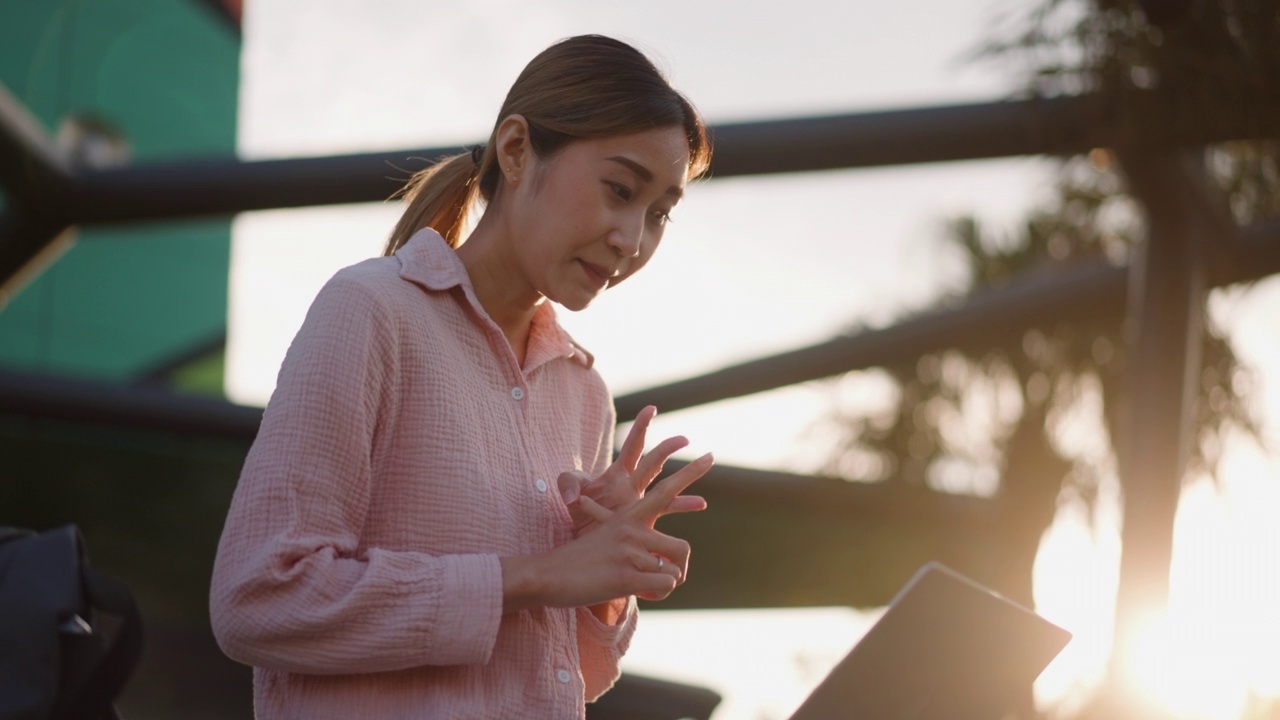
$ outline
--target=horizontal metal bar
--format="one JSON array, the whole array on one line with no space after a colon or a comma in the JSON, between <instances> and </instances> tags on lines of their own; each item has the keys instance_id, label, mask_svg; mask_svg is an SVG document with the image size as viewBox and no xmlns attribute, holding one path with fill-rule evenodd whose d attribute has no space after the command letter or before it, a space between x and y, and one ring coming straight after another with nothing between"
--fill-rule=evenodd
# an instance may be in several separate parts
<instances>
[{"instance_id":1,"label":"horizontal metal bar","mask_svg":"<svg viewBox=\"0 0 1280 720\"><path fill-rule=\"evenodd\" d=\"M928 312L883 329L866 331L829 340L815 345L727 367L714 372L618 397L616 403L619 418L632 417L650 403L666 412L755 393L871 367L897 366L914 361L924 354L951 347L976 349L991 346L999 339L1014 337L1024 329L1043 323L1119 318L1124 306L1126 270L1122 267L1099 264L1048 276L1024 280L975 296L961 307Z\"/></svg>"},{"instance_id":2,"label":"horizontal metal bar","mask_svg":"<svg viewBox=\"0 0 1280 720\"><path fill-rule=\"evenodd\" d=\"M1103 144L1109 136L1110 124L1106 104L1097 96L1028 99L860 113L833 116L772 120L728 125L711 129L716 149L711 172L713 177L883 166L1031 155L1067 155L1083 152Z\"/></svg>"},{"instance_id":3,"label":"horizontal metal bar","mask_svg":"<svg viewBox=\"0 0 1280 720\"><path fill-rule=\"evenodd\" d=\"M121 427L190 434L251 442L256 436L263 409L236 405L220 399L180 394L152 387L117 385L92 381L0 370L0 414L111 425Z\"/></svg>"},{"instance_id":4,"label":"horizontal metal bar","mask_svg":"<svg viewBox=\"0 0 1280 720\"><path fill-rule=\"evenodd\" d=\"M1193 127L1172 123L1153 128L1136 127L1117 112L1115 105L1095 96L1028 99L720 125L710 129L716 146L710 176L720 177L881 166L1040 154L1068 155L1107 145L1200 144L1208 141L1256 136L1266 125L1263 119L1237 120L1234 126L1212 117ZM391 196L414 170L446 155L462 152L462 146L312 158L254 161L207 159L86 171L78 176L69 210L75 223L102 223L226 214L271 208L381 201ZM1164 100L1152 97L1153 113Z\"/></svg>"},{"instance_id":5,"label":"horizontal metal bar","mask_svg":"<svg viewBox=\"0 0 1280 720\"><path fill-rule=\"evenodd\" d=\"M151 163L85 172L77 178L70 210L77 224L114 223L232 214L243 211L381 201L389 199L415 171L446 155L461 152L463 148L437 148L424 150L276 160L248 161L210 158L167 163Z\"/></svg>"},{"instance_id":6,"label":"horizontal metal bar","mask_svg":"<svg viewBox=\"0 0 1280 720\"><path fill-rule=\"evenodd\" d=\"M1149 92L1108 99L1100 95L1042 97L982 103L743 123L712 128L715 145L712 176L725 176L898 165L1034 155L1076 155L1098 147L1152 148L1193 147L1230 139L1276 138L1280 121L1280 98L1268 105L1259 102L1255 116L1246 117L1197 112L1180 95Z\"/></svg>"},{"instance_id":7,"label":"horizontal metal bar","mask_svg":"<svg viewBox=\"0 0 1280 720\"><path fill-rule=\"evenodd\" d=\"M767 506L785 506L802 512L835 515L851 522L889 522L911 516L915 521L945 523L950 518L964 517L972 521L993 521L997 510L995 501L982 497L934 491L915 483L897 482L861 482L838 478L730 466L716 464L688 492L706 497L708 501L732 499ZM674 473L686 465L686 461L670 460L664 466L664 474Z\"/></svg>"},{"instance_id":8,"label":"horizontal metal bar","mask_svg":"<svg viewBox=\"0 0 1280 720\"><path fill-rule=\"evenodd\" d=\"M663 608L756 607L815 605L883 606L919 565L934 559L971 572L1000 553L1002 537L998 530L1004 507L998 499L933 491L916 483L892 481L870 483L716 466L688 490L707 499L708 512L662 518L662 530L689 542L695 550L690 582L662 603ZM669 461L667 470L676 472L683 463Z\"/></svg>"},{"instance_id":9,"label":"horizontal metal bar","mask_svg":"<svg viewBox=\"0 0 1280 720\"><path fill-rule=\"evenodd\" d=\"M219 399L179 394L150 386L129 386L0 370L0 415L107 424L111 426L221 438L250 443L256 436L263 412L261 408L236 405ZM880 518L894 508L905 513L927 512L937 521L954 512L985 512L989 502L976 498L941 494L899 484L850 482L840 479L717 465L699 483L700 492L716 498L732 496L745 501L766 504L795 502L796 492L805 498L799 508L806 511L833 511L847 515L871 504L877 509L865 519ZM686 462L669 460L666 472L676 472ZM922 507L920 498L937 496Z\"/></svg>"}]
</instances>

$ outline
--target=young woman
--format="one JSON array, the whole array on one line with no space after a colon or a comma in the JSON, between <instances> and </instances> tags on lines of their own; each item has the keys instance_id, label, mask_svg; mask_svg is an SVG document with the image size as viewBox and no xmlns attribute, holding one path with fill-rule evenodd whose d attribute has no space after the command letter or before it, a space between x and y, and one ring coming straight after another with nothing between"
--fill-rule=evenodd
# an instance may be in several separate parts
<instances>
[{"instance_id":1,"label":"young woman","mask_svg":"<svg viewBox=\"0 0 1280 720\"><path fill-rule=\"evenodd\" d=\"M662 514L703 509L702 498L680 494L712 466L709 454L654 484L665 460L688 442L675 436L645 453L645 432L656 411L644 409L613 460L614 405L588 354L559 327L548 299L576 311L647 264L688 181L706 170L711 152L701 118L640 53L618 40L586 35L562 41L535 57L512 86L486 145L420 172L406 188L407 207L382 256L339 271L320 291L290 349L233 499L218 551L210 593L214 635L230 657L255 666L255 707L258 718L571 718L612 685L636 622L635 596L662 600L685 579L689 558L688 543L653 529ZM468 210L485 208L468 235Z\"/></svg>"}]
</instances>

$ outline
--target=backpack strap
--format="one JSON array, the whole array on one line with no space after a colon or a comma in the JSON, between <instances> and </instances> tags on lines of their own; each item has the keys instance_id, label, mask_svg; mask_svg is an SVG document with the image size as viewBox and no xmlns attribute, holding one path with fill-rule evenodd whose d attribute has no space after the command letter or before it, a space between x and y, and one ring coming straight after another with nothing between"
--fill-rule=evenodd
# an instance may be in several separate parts
<instances>
[{"instance_id":1,"label":"backpack strap","mask_svg":"<svg viewBox=\"0 0 1280 720\"><path fill-rule=\"evenodd\" d=\"M87 566L82 563L81 574L87 600L95 615L102 611L115 616L120 620L109 647L73 702L66 709L65 718L107 718L118 720L119 716L114 707L113 700L120 692L135 668L140 658L143 641L141 616L131 593L124 584Z\"/></svg>"}]
</instances>

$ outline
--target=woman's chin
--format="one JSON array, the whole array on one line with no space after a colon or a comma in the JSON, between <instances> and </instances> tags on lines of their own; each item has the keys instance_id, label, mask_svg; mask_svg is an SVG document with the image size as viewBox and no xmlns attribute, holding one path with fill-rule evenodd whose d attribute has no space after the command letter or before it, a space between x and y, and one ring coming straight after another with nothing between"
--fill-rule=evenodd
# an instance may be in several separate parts
<instances>
[{"instance_id":1,"label":"woman's chin","mask_svg":"<svg viewBox=\"0 0 1280 720\"><path fill-rule=\"evenodd\" d=\"M600 293L578 292L571 293L560 293L558 297L552 295L550 299L560 306L572 312L577 312L585 309L594 302Z\"/></svg>"},{"instance_id":2,"label":"woman's chin","mask_svg":"<svg viewBox=\"0 0 1280 720\"><path fill-rule=\"evenodd\" d=\"M558 302L559 305L572 312L578 312L587 308L595 300L593 296L588 298L571 298L564 302Z\"/></svg>"}]
</instances>

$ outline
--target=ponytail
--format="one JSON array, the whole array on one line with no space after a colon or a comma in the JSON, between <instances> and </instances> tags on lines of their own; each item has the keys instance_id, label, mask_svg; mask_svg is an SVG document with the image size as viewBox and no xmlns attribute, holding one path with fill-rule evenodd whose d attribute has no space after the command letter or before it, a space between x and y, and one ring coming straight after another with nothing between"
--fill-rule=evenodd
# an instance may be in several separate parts
<instances>
[{"instance_id":1,"label":"ponytail","mask_svg":"<svg viewBox=\"0 0 1280 720\"><path fill-rule=\"evenodd\" d=\"M429 227L439 232L450 246L455 248L461 243L463 230L476 195L478 167L471 152L442 158L432 166L416 172L397 195L405 200L407 206L387 242L384 255L391 255L420 229Z\"/></svg>"}]
</instances>

